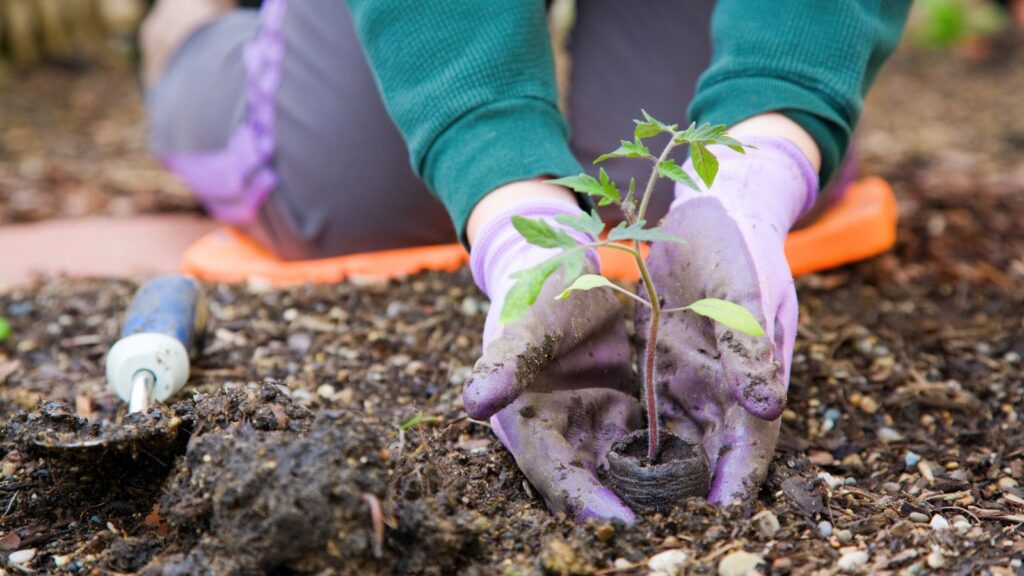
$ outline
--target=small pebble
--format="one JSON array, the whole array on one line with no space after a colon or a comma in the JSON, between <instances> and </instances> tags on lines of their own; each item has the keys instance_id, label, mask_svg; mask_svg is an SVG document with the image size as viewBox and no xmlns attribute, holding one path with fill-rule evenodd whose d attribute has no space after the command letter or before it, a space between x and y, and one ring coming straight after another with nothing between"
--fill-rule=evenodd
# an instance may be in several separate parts
<instances>
[{"instance_id":1,"label":"small pebble","mask_svg":"<svg viewBox=\"0 0 1024 576\"><path fill-rule=\"evenodd\" d=\"M901 442L904 438L903 434L892 428L883 426L878 431L878 439L886 443Z\"/></svg>"},{"instance_id":2,"label":"small pebble","mask_svg":"<svg viewBox=\"0 0 1024 576\"><path fill-rule=\"evenodd\" d=\"M335 388L329 384L322 384L317 388L316 392L318 396L324 399L329 400L335 396L336 392Z\"/></svg>"},{"instance_id":3,"label":"small pebble","mask_svg":"<svg viewBox=\"0 0 1024 576\"><path fill-rule=\"evenodd\" d=\"M926 561L929 567L933 569L939 569L945 567L945 559L940 547L934 546L930 554L927 556Z\"/></svg>"},{"instance_id":4,"label":"small pebble","mask_svg":"<svg viewBox=\"0 0 1024 576\"><path fill-rule=\"evenodd\" d=\"M763 558L754 554L743 551L736 551L727 555L718 563L718 576L746 576L749 572L765 562Z\"/></svg>"},{"instance_id":5,"label":"small pebble","mask_svg":"<svg viewBox=\"0 0 1024 576\"><path fill-rule=\"evenodd\" d=\"M925 514L918 512L912 512L907 516L912 522L921 523L929 523L929 517Z\"/></svg>"},{"instance_id":6,"label":"small pebble","mask_svg":"<svg viewBox=\"0 0 1024 576\"><path fill-rule=\"evenodd\" d=\"M845 553L840 557L837 563L837 567L841 572L852 573L860 572L862 568L866 565L870 558L868 552L861 550L853 550Z\"/></svg>"},{"instance_id":7,"label":"small pebble","mask_svg":"<svg viewBox=\"0 0 1024 576\"><path fill-rule=\"evenodd\" d=\"M766 510L756 515L754 519L759 530L766 538L770 539L774 537L780 528L780 523L777 516L773 512Z\"/></svg>"},{"instance_id":8,"label":"small pebble","mask_svg":"<svg viewBox=\"0 0 1024 576\"><path fill-rule=\"evenodd\" d=\"M837 488L843 484L843 479L839 477L834 476L826 472L820 472L817 477L821 480L831 489Z\"/></svg>"},{"instance_id":9,"label":"small pebble","mask_svg":"<svg viewBox=\"0 0 1024 576\"><path fill-rule=\"evenodd\" d=\"M870 415L874 414L878 411L879 407L878 403L873 397L869 396L865 396L861 401L859 408L865 413Z\"/></svg>"},{"instance_id":10,"label":"small pebble","mask_svg":"<svg viewBox=\"0 0 1024 576\"><path fill-rule=\"evenodd\" d=\"M602 542L607 542L613 537L615 532L614 527L608 523L604 523L596 527L595 531L595 535L598 540Z\"/></svg>"},{"instance_id":11,"label":"small pebble","mask_svg":"<svg viewBox=\"0 0 1024 576\"><path fill-rule=\"evenodd\" d=\"M633 564L625 558L619 557L614 560L613 564L613 568L624 571L632 568Z\"/></svg>"},{"instance_id":12,"label":"small pebble","mask_svg":"<svg viewBox=\"0 0 1024 576\"><path fill-rule=\"evenodd\" d=\"M807 459L812 463L819 466L828 466L834 464L834 457L830 452L822 450L812 450L808 452Z\"/></svg>"},{"instance_id":13,"label":"small pebble","mask_svg":"<svg viewBox=\"0 0 1024 576\"><path fill-rule=\"evenodd\" d=\"M907 451L904 457L906 468L910 469L916 467L921 460L921 456L911 451Z\"/></svg>"},{"instance_id":14,"label":"small pebble","mask_svg":"<svg viewBox=\"0 0 1024 576\"><path fill-rule=\"evenodd\" d=\"M299 312L294 308L290 308L285 310L283 314L283 319L288 322L292 322L298 318Z\"/></svg>"},{"instance_id":15,"label":"small pebble","mask_svg":"<svg viewBox=\"0 0 1024 576\"><path fill-rule=\"evenodd\" d=\"M24 549L13 552L9 554L8 559L12 564L21 565L27 564L36 556L36 549Z\"/></svg>"},{"instance_id":16,"label":"small pebble","mask_svg":"<svg viewBox=\"0 0 1024 576\"><path fill-rule=\"evenodd\" d=\"M931 517L930 524L931 528L936 531L946 530L950 528L949 522L942 516L938 514L936 514Z\"/></svg>"},{"instance_id":17,"label":"small pebble","mask_svg":"<svg viewBox=\"0 0 1024 576\"><path fill-rule=\"evenodd\" d=\"M832 535L833 531L833 525L828 521L823 520L818 523L818 530L821 535L822 536L827 539Z\"/></svg>"},{"instance_id":18,"label":"small pebble","mask_svg":"<svg viewBox=\"0 0 1024 576\"><path fill-rule=\"evenodd\" d=\"M465 297L460 304L460 313L465 316L470 317L478 315L480 312L480 303L476 298L470 297Z\"/></svg>"},{"instance_id":19,"label":"small pebble","mask_svg":"<svg viewBox=\"0 0 1024 576\"><path fill-rule=\"evenodd\" d=\"M682 550L676 549L662 552L650 558L647 565L651 570L671 576L678 576L683 574L685 565L688 559L688 554Z\"/></svg>"},{"instance_id":20,"label":"small pebble","mask_svg":"<svg viewBox=\"0 0 1024 576\"><path fill-rule=\"evenodd\" d=\"M827 420L835 422L840 418L841 414L840 410L833 408L829 408L831 409L826 410L823 417Z\"/></svg>"},{"instance_id":21,"label":"small pebble","mask_svg":"<svg viewBox=\"0 0 1024 576\"><path fill-rule=\"evenodd\" d=\"M837 539L841 544L846 545L850 544L853 540L853 535L851 531L847 529L843 529L835 531L835 535Z\"/></svg>"},{"instance_id":22,"label":"small pebble","mask_svg":"<svg viewBox=\"0 0 1024 576\"><path fill-rule=\"evenodd\" d=\"M1003 477L998 480L998 485L1000 489L1005 490L1015 487L1019 486L1018 481L1013 478L1009 477ZM7 475L5 472L5 476Z\"/></svg>"},{"instance_id":23,"label":"small pebble","mask_svg":"<svg viewBox=\"0 0 1024 576\"><path fill-rule=\"evenodd\" d=\"M881 487L882 491L889 494L895 494L901 492L901 487L899 483L895 482L884 482Z\"/></svg>"},{"instance_id":24,"label":"small pebble","mask_svg":"<svg viewBox=\"0 0 1024 576\"><path fill-rule=\"evenodd\" d=\"M961 515L953 516L951 523L953 528L956 533L961 534L965 534L971 527L971 525L967 518Z\"/></svg>"},{"instance_id":25,"label":"small pebble","mask_svg":"<svg viewBox=\"0 0 1024 576\"><path fill-rule=\"evenodd\" d=\"M61 555L59 556L53 556L52 558L54 565L58 568L62 568L68 565L71 561L71 555Z\"/></svg>"},{"instance_id":26,"label":"small pebble","mask_svg":"<svg viewBox=\"0 0 1024 576\"><path fill-rule=\"evenodd\" d=\"M2 471L0 471L0 475L5 478L12 477L16 472L18 467L17 463L8 461L3 463L2 467Z\"/></svg>"}]
</instances>

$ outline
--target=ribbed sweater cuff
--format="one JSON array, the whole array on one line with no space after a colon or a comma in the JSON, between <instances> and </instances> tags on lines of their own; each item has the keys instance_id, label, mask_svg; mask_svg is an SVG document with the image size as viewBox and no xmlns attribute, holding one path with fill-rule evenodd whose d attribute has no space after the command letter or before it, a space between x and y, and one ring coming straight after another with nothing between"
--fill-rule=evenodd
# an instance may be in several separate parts
<instances>
[{"instance_id":1,"label":"ribbed sweater cuff","mask_svg":"<svg viewBox=\"0 0 1024 576\"><path fill-rule=\"evenodd\" d=\"M463 117L444 132L434 144L424 161L422 172L425 180L447 207L460 239L466 245L465 227L472 210L485 195L503 185L540 176L562 177L580 173L582 169L569 149L566 124L560 112L548 102L538 99L525 98L501 102L479 108ZM580 206L589 207L589 201L581 197Z\"/></svg>"}]
</instances>

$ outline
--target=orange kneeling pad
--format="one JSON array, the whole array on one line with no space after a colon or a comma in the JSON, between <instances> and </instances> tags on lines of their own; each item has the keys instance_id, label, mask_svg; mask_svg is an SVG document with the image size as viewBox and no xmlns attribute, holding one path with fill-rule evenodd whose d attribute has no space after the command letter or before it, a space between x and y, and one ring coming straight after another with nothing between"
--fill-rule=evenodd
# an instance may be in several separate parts
<instances>
[{"instance_id":1,"label":"orange kneeling pad","mask_svg":"<svg viewBox=\"0 0 1024 576\"><path fill-rule=\"evenodd\" d=\"M187 249L181 263L182 272L206 281L233 282L261 279L275 286L283 286L307 283L335 283L352 276L370 279L391 279L427 270L454 271L468 261L468 255L460 244L439 245L373 252L302 261L283 260L237 229L226 227L207 234ZM853 183L842 198L810 226L790 233L784 249L793 274L797 275L824 270L877 255L892 247L896 239L897 209L892 189L887 182L879 178L868 178ZM599 249L603 272L610 277L622 280L637 280L637 272L631 257L627 253L609 249Z\"/></svg>"}]
</instances>

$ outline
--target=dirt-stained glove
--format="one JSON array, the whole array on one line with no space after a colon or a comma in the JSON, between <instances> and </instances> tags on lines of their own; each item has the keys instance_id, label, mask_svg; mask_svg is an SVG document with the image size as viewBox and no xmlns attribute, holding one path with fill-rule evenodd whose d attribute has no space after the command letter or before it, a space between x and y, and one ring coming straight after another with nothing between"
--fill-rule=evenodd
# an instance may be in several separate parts
<instances>
[{"instance_id":1,"label":"dirt-stained glove","mask_svg":"<svg viewBox=\"0 0 1024 576\"><path fill-rule=\"evenodd\" d=\"M793 279L782 247L793 222L813 206L818 190L818 176L805 156L789 141L771 137L744 137L744 143L755 146L742 154L720 145L712 148L721 166L711 189L698 192L677 184L676 197L661 226L664 231L687 240L685 244L667 242L653 243L647 262L665 308L681 307L706 297L721 298L747 307L764 327L767 336L755 338L687 312L662 315L656 372L663 423L679 436L705 445L714 477L709 500L723 505L755 495L766 475L779 432L780 417L785 405L798 318L798 305ZM637 336L646 335L651 312L645 307L637 307ZM690 162L684 168L700 183Z\"/></svg>"},{"instance_id":2,"label":"dirt-stained glove","mask_svg":"<svg viewBox=\"0 0 1024 576\"><path fill-rule=\"evenodd\" d=\"M570 203L547 200L532 200L509 207L485 225L473 245L471 264L476 284L492 298L484 333L484 351L463 391L466 410L475 419L489 419L497 436L513 455L517 463L552 511L565 511L580 520L591 518L615 518L632 522L635 514L597 479L597 467L606 465L606 456L612 444L640 424L628 339L619 303L609 290L597 290L556 301L555 297L565 288L559 272L548 279L535 303L522 319L502 327L498 321L505 298L515 281L510 274L536 265L559 252L528 244L511 223L511 215L543 219L586 244L594 239L555 223L554 216L581 214L580 208ZM586 272L595 272L599 266L595 252L587 256Z\"/></svg>"}]
</instances>

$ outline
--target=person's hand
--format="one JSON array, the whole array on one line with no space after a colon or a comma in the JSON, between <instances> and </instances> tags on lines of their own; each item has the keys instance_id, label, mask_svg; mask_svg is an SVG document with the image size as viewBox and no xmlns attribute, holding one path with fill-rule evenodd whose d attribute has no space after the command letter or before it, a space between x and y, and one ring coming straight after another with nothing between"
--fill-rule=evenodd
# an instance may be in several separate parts
<instances>
[{"instance_id":1,"label":"person's hand","mask_svg":"<svg viewBox=\"0 0 1024 576\"><path fill-rule=\"evenodd\" d=\"M528 245L508 221L513 214L548 220L559 214L580 214L580 209L572 203L544 200L521 203L493 217L473 243L472 270L479 286L492 297L484 335L484 350L462 392L467 412L475 419L489 419L497 436L510 451L523 472L553 511L564 511L578 519L605 518L632 521L636 515L597 479L597 467L606 465L606 455L615 442L640 423L628 338L619 301L610 291L598 290L576 294L565 300L554 300L564 288L560 271L548 279L535 303L520 320L502 327L498 321L505 298L514 282L508 275L535 265L558 252ZM597 271L596 257L592 252L584 269L588 272ZM581 243L594 240L572 231Z\"/></svg>"},{"instance_id":2,"label":"person's hand","mask_svg":"<svg viewBox=\"0 0 1024 576\"><path fill-rule=\"evenodd\" d=\"M779 418L785 406L799 309L793 279L783 251L786 235L793 223L815 203L819 178L803 153L786 139L767 137L742 137L743 143L756 146L741 154L719 145L711 148L721 165L712 189L698 192L677 184L675 202L660 226L664 231L684 239L687 243L660 242L652 245L647 262L664 309L685 306L704 297L720 298L742 305L752 312L765 330L765 337L751 337L686 311L663 315L658 343L656 374L661 416L670 431L693 442L702 442L708 455L713 478L709 501L724 505L755 495L766 475L779 432ZM637 307L637 338L646 336L651 314L646 307ZM696 182L700 182L689 162L685 168Z\"/></svg>"}]
</instances>

